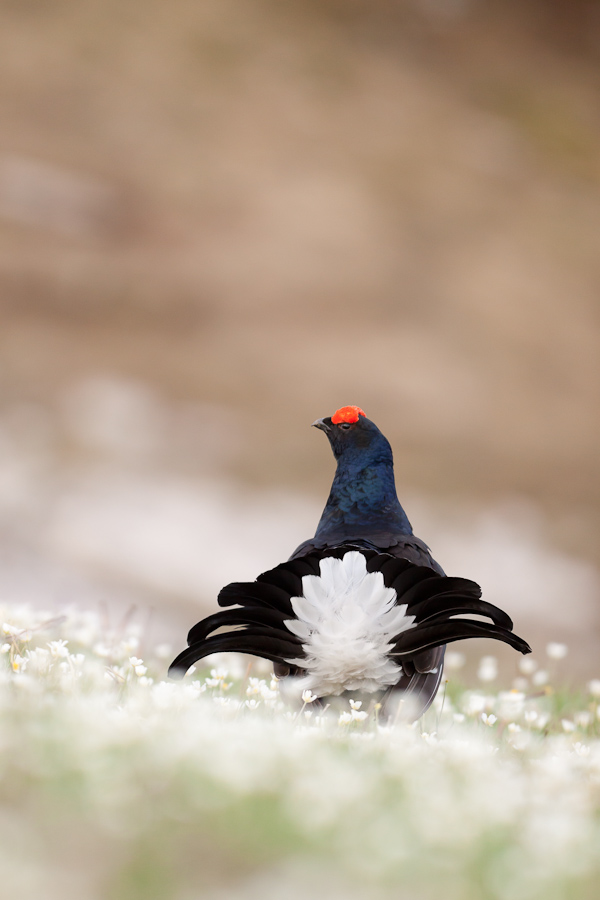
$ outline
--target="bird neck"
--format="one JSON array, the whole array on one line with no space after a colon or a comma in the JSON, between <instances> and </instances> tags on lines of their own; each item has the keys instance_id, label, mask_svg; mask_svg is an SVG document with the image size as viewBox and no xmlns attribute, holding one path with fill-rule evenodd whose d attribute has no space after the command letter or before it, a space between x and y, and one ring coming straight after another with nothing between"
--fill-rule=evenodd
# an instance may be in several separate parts
<instances>
[{"instance_id":1,"label":"bird neck","mask_svg":"<svg viewBox=\"0 0 600 900\"><path fill-rule=\"evenodd\" d=\"M350 458L340 457L328 500L317 528L315 537L326 538L331 535L358 538L380 533L412 534L412 527L397 497L391 451L389 445L376 455L365 458L358 455Z\"/></svg>"}]
</instances>

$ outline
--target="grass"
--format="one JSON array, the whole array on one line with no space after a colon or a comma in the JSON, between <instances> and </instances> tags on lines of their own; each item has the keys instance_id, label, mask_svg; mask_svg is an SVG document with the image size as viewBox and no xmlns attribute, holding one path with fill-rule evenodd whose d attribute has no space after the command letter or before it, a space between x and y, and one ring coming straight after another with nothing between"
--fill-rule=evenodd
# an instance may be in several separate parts
<instances>
[{"instance_id":1,"label":"grass","mask_svg":"<svg viewBox=\"0 0 600 900\"><path fill-rule=\"evenodd\" d=\"M76 891L80 898L118 900L306 896L426 899L442 894L450 900L548 900L593 898L599 874L600 749L597 681L578 693L554 688L540 665L524 660L514 688L496 688L494 660L482 659L478 688L460 685L460 653L449 653L446 688L421 723L386 725L356 703L324 717L308 701L300 712L283 706L276 683L258 664L249 672L247 658L227 657L175 684L163 680L170 651L165 647L140 650L138 634L109 632L95 616L78 612L57 620L22 609L5 609L0 682L0 856L6 895L55 897ZM558 659L567 649L551 645L548 668L568 665Z\"/></svg>"}]
</instances>

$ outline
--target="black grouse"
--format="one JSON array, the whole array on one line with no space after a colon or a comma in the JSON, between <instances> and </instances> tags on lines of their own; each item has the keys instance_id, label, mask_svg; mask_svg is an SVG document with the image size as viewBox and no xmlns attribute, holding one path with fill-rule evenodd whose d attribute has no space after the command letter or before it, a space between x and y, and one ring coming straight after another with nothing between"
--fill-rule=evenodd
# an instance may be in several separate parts
<instances>
[{"instance_id":1,"label":"black grouse","mask_svg":"<svg viewBox=\"0 0 600 900\"><path fill-rule=\"evenodd\" d=\"M255 582L229 584L219 592L218 605L228 608L209 616L190 629L187 648L173 661L168 674L180 678L195 661L217 652L241 652L273 661L275 674L283 679L286 695L309 691L324 703L341 695L372 695L389 715L399 698L411 720L422 715L434 699L442 677L445 644L466 638L485 637L504 641L523 654L531 652L528 644L512 632L512 621L504 611L482 600L479 584L461 577L447 577L424 543L414 535L409 521L397 498L390 443L358 406L348 406L312 424L326 433L338 464L330 494L314 537L299 546L288 561L258 576Z\"/></svg>"}]
</instances>

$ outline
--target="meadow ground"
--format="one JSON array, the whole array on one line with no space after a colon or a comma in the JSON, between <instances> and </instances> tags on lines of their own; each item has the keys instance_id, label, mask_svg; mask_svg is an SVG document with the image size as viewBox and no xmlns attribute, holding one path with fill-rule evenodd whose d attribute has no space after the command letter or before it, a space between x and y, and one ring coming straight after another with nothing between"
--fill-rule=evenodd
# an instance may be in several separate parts
<instances>
[{"instance_id":1,"label":"meadow ground","mask_svg":"<svg viewBox=\"0 0 600 900\"><path fill-rule=\"evenodd\" d=\"M309 699L295 711L285 707L267 670L243 657L221 657L177 684L165 680L171 647L144 647L144 638L127 619L114 629L95 614L71 611L57 617L17 607L2 610L2 662L0 682L0 855L5 896L53 898L75 893L83 900L263 898L312 896L428 899L442 895L450 900L547 900L593 898L600 870L600 755L599 680L580 690L560 690L570 662L564 644L550 644L542 658L516 660L513 680L500 689L495 659L486 656L480 662L476 689L461 685L461 654L450 648L444 689L424 719L415 725L382 721L379 710L353 701L323 716Z\"/></svg>"}]
</instances>

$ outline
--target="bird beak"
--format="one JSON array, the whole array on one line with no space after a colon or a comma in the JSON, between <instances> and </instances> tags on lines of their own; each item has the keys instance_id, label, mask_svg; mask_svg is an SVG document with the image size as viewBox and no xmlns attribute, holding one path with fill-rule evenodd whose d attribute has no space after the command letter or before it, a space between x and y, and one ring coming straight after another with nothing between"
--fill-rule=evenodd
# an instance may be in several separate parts
<instances>
[{"instance_id":1,"label":"bird beak","mask_svg":"<svg viewBox=\"0 0 600 900\"><path fill-rule=\"evenodd\" d=\"M331 430L323 418L321 418L316 420L312 423L311 427L317 428L327 433Z\"/></svg>"}]
</instances>

